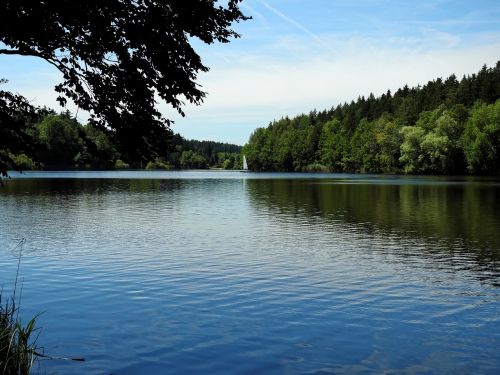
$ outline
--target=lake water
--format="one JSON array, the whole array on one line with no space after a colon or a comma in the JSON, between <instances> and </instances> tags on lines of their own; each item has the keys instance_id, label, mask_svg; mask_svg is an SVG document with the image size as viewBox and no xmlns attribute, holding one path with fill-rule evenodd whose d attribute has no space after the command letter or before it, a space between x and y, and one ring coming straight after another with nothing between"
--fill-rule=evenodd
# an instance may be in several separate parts
<instances>
[{"instance_id":1,"label":"lake water","mask_svg":"<svg viewBox=\"0 0 500 375\"><path fill-rule=\"evenodd\" d=\"M39 312L38 324L42 329L38 342L50 356L85 357L86 362L41 361L40 372L64 374L161 374L173 373L228 374L354 374L358 373L415 374L500 374L500 180L483 178L408 177L334 174L260 174L233 172L136 172L34 172L13 176L0 191L0 287L10 294L16 271L19 238L26 239L21 264L23 319Z\"/></svg>"}]
</instances>

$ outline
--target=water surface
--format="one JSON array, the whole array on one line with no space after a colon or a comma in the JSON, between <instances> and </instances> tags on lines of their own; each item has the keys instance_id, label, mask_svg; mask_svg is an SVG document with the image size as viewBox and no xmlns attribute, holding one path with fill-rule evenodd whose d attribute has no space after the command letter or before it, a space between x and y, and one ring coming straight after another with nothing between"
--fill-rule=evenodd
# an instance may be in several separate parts
<instances>
[{"instance_id":1,"label":"water surface","mask_svg":"<svg viewBox=\"0 0 500 375\"><path fill-rule=\"evenodd\" d=\"M123 172L34 172L14 176L0 191L0 285L9 293L15 276L18 239L25 238L21 268L23 318L42 311L38 321L43 328L39 340L48 355L86 357L86 362L43 361L40 370L62 374L267 373L473 373L494 374L500 371L500 291L500 181L496 179L319 174L260 174L233 172Z\"/></svg>"}]
</instances>

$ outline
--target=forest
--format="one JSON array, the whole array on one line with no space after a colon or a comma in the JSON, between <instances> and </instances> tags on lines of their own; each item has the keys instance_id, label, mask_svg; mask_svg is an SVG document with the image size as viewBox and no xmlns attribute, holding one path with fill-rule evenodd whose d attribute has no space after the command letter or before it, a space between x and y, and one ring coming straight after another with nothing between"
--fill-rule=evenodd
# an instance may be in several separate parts
<instances>
[{"instance_id":1,"label":"forest","mask_svg":"<svg viewBox=\"0 0 500 375\"><path fill-rule=\"evenodd\" d=\"M305 171L424 174L482 174L495 175L500 173L500 60L495 67L483 66L479 73L463 76L459 81L454 74L445 79L440 78L430 81L426 85L410 88L406 85L395 92L388 91L380 96L359 97L356 101L345 103L324 111L314 111L291 118L287 117L272 122L266 127L256 129L243 149L248 161L249 168L255 171Z\"/></svg>"},{"instance_id":2,"label":"forest","mask_svg":"<svg viewBox=\"0 0 500 375\"><path fill-rule=\"evenodd\" d=\"M224 143L209 141L187 140L178 134L171 134L167 142L168 146L153 160L146 161L140 160L122 160L117 148L106 133L90 125L81 125L69 111L58 114L51 110L44 109L39 111L37 117L32 124L28 124L26 131L33 146L32 150L33 156L22 153L11 155L15 168L20 170L45 169L126 169L134 168L147 169L206 169L211 168L234 169L240 169L241 162L240 158L241 146Z\"/></svg>"}]
</instances>

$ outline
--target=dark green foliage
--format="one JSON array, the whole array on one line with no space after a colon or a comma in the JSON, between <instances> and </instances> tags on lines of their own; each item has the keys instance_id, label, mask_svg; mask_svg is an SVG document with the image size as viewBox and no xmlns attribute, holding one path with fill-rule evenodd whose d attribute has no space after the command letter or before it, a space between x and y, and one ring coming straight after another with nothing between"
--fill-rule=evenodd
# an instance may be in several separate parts
<instances>
[{"instance_id":1,"label":"dark green foliage","mask_svg":"<svg viewBox=\"0 0 500 375\"><path fill-rule=\"evenodd\" d=\"M228 170L233 169L241 169L243 163L240 152L217 152L217 162L216 167ZM238 148L241 150L241 147Z\"/></svg>"},{"instance_id":2,"label":"dark green foliage","mask_svg":"<svg viewBox=\"0 0 500 375\"><path fill-rule=\"evenodd\" d=\"M0 150L0 158L5 164L4 169L6 173L8 167L24 170L37 169L77 169L81 168L104 169L124 169L135 168L158 169L171 169L190 168L203 169L208 168L241 169L240 152L242 146L209 141L186 140L177 134L167 140L165 148L161 150L160 155L144 164L141 159L131 160L120 154L107 133L88 125L80 125L68 111L57 115L44 109L45 116L39 113L35 116L39 121L35 123L27 123L27 118L20 114L18 123L22 128L27 140L36 146L31 158L24 153L13 153L10 149Z\"/></svg>"},{"instance_id":3,"label":"dark green foliage","mask_svg":"<svg viewBox=\"0 0 500 375\"><path fill-rule=\"evenodd\" d=\"M247 158L247 162L251 163L250 168L255 171L276 170L271 165L269 160L270 158L270 148L267 144L275 138L273 137L266 135L272 131L272 127L271 125L267 128L258 128L251 134L249 142L243 147L243 152Z\"/></svg>"},{"instance_id":4,"label":"dark green foliage","mask_svg":"<svg viewBox=\"0 0 500 375\"><path fill-rule=\"evenodd\" d=\"M406 85L393 94L389 91L376 99L373 95L321 112L314 111L307 115L301 115L291 119L287 117L273 122L266 128L256 129L243 149L251 169L258 171L308 171L325 168L331 171L344 172L455 174L471 173L480 174L499 174L500 168L500 62L493 68L483 67L479 73L465 77L459 82L453 74L445 80L439 79L429 82L423 87L410 88Z\"/></svg>"},{"instance_id":5,"label":"dark green foliage","mask_svg":"<svg viewBox=\"0 0 500 375\"><path fill-rule=\"evenodd\" d=\"M230 169L241 169L242 160L241 155L242 146L232 144L210 141L186 140L177 135L181 140L181 144L175 146L174 150L170 152L167 157L168 162L174 169L188 169L192 168L201 169L209 168Z\"/></svg>"},{"instance_id":6,"label":"dark green foliage","mask_svg":"<svg viewBox=\"0 0 500 375\"><path fill-rule=\"evenodd\" d=\"M24 171L27 170L31 170L36 169L36 165L33 160L26 155L24 154L19 154L17 155L12 155L12 160L14 165L19 169Z\"/></svg>"},{"instance_id":7,"label":"dark green foliage","mask_svg":"<svg viewBox=\"0 0 500 375\"><path fill-rule=\"evenodd\" d=\"M158 158L153 161L148 162L145 168L145 169L150 170L168 170L172 169L172 166L167 163L159 158Z\"/></svg>"},{"instance_id":8,"label":"dark green foliage","mask_svg":"<svg viewBox=\"0 0 500 375\"><path fill-rule=\"evenodd\" d=\"M112 165L118 153L116 148L106 133L89 125L85 125L83 128L83 135L80 131L80 135L83 136L83 146L81 151L75 156L74 161L78 165L87 167L88 166L95 168L108 168Z\"/></svg>"},{"instance_id":9,"label":"dark green foliage","mask_svg":"<svg viewBox=\"0 0 500 375\"><path fill-rule=\"evenodd\" d=\"M300 171L315 161L317 151L321 132L318 125L311 123L311 116L303 115L293 119L285 118L270 124L266 129L260 128L255 130L251 137L251 141L244 148L243 152L252 164L252 169L259 170Z\"/></svg>"},{"instance_id":10,"label":"dark green foliage","mask_svg":"<svg viewBox=\"0 0 500 375\"><path fill-rule=\"evenodd\" d=\"M31 124L39 119L40 112L30 105L28 101L21 96L12 94L8 92L0 90L0 183L2 176L6 177L9 164L16 168L18 168L13 159L11 154L18 154L29 153L33 150L34 146L33 140L29 132ZM7 81L0 79L0 84L6 83Z\"/></svg>"},{"instance_id":11,"label":"dark green foliage","mask_svg":"<svg viewBox=\"0 0 500 375\"><path fill-rule=\"evenodd\" d=\"M207 161L204 156L192 150L188 150L182 152L180 159L180 165L182 169L207 169L208 165Z\"/></svg>"},{"instance_id":12,"label":"dark green foliage","mask_svg":"<svg viewBox=\"0 0 500 375\"><path fill-rule=\"evenodd\" d=\"M115 169L129 169L130 167L130 165L129 164L124 162L120 159L117 159L114 166Z\"/></svg>"},{"instance_id":13,"label":"dark green foliage","mask_svg":"<svg viewBox=\"0 0 500 375\"><path fill-rule=\"evenodd\" d=\"M210 141L187 140L182 138L179 134L176 134L171 141L173 150L167 157L168 162L175 168L191 168L202 169L210 167L214 168L233 169L241 169L240 154L242 147L237 145L225 143ZM186 151L192 151L192 153L185 154Z\"/></svg>"},{"instance_id":14,"label":"dark green foliage","mask_svg":"<svg viewBox=\"0 0 500 375\"><path fill-rule=\"evenodd\" d=\"M22 154L11 153L12 159L20 170L39 168L105 168L113 166L115 161L119 155L106 133L88 125L83 126L74 119L68 111L57 115L52 111L48 114L42 117L39 122L26 126L30 142L36 146L30 153L32 157ZM19 164L19 160L24 161L23 165Z\"/></svg>"},{"instance_id":15,"label":"dark green foliage","mask_svg":"<svg viewBox=\"0 0 500 375\"><path fill-rule=\"evenodd\" d=\"M71 118L68 113L60 115L50 115L43 119L35 128L41 148L38 159L43 160L46 164L54 166L65 165L69 165L73 164L73 160L82 148L81 140L79 132L80 126L76 120Z\"/></svg>"},{"instance_id":16,"label":"dark green foliage","mask_svg":"<svg viewBox=\"0 0 500 375\"><path fill-rule=\"evenodd\" d=\"M465 132L463 136L463 146L466 158L467 166L468 171L472 173L489 173L500 174L500 99L493 104L489 105L482 103L477 103L471 110L471 115L467 122Z\"/></svg>"},{"instance_id":17,"label":"dark green foliage","mask_svg":"<svg viewBox=\"0 0 500 375\"><path fill-rule=\"evenodd\" d=\"M216 42L227 43L232 38L240 36L230 28L232 23L247 19L239 9L239 0L231 0L219 2L202 0L182 1L165 0L161 1L133 1L111 0L62 1L0 0L1 17L0 28L0 54L38 57L51 64L62 73L63 81L54 88L60 95L58 100L63 105L69 98L82 109L91 112L91 123L102 131L106 131L122 156L128 160L147 160L155 156L165 148L170 123L156 109L158 97L182 114L183 98L191 103L200 104L206 95L196 83L197 75L208 70L191 45L193 37L209 45ZM13 148L16 143L9 143L3 137L0 141L0 149ZM11 110L0 107L0 113L11 117ZM27 103L18 101L22 108ZM22 151L15 148L14 153Z\"/></svg>"},{"instance_id":18,"label":"dark green foliage","mask_svg":"<svg viewBox=\"0 0 500 375\"><path fill-rule=\"evenodd\" d=\"M320 158L320 162L328 167L331 171L342 171L348 169L346 164L348 151L348 137L349 131L341 125L340 120L334 119L325 123L322 130L318 150Z\"/></svg>"}]
</instances>

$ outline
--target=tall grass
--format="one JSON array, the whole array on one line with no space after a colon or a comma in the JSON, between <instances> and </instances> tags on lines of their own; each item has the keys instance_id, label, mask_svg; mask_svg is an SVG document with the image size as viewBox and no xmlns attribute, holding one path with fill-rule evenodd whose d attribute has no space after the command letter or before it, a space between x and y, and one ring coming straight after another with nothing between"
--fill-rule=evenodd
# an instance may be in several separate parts
<instances>
[{"instance_id":1,"label":"tall grass","mask_svg":"<svg viewBox=\"0 0 500 375\"><path fill-rule=\"evenodd\" d=\"M36 352L36 339L35 330L36 317L32 319L24 326L19 319L19 309L16 305L15 300L11 299L4 303L0 294L0 373L3 375L19 375L30 374L32 368L37 355Z\"/></svg>"},{"instance_id":2,"label":"tall grass","mask_svg":"<svg viewBox=\"0 0 500 375\"><path fill-rule=\"evenodd\" d=\"M16 276L13 295L4 302L2 295L0 291L0 374L5 375L21 375L30 374L34 364L35 360L38 355L36 351L37 331L35 327L36 321L36 317L32 318L26 325L23 325L19 316L20 310L19 308L20 296L16 304L16 294L22 248L25 240L21 240L17 246L20 250Z\"/></svg>"}]
</instances>

